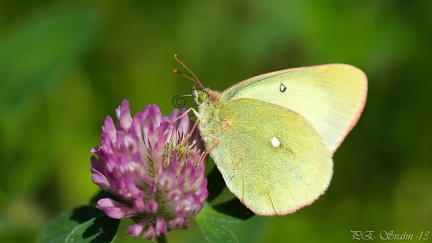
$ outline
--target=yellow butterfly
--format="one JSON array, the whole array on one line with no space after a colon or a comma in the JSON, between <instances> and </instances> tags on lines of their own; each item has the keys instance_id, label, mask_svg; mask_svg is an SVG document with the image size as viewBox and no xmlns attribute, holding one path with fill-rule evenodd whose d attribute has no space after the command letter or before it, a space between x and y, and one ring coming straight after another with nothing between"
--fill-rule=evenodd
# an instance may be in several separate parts
<instances>
[{"instance_id":1,"label":"yellow butterfly","mask_svg":"<svg viewBox=\"0 0 432 243\"><path fill-rule=\"evenodd\" d=\"M328 64L316 66L288 69L256 76L236 84L221 92L205 89L191 71L199 87L193 90L193 96L199 108L196 114L199 120L198 128L205 145L223 177L228 188L253 212L260 215L282 215L290 213L310 204L326 191L331 179L333 163L332 156L343 140L357 122L366 102L367 88L367 80L365 74L357 68L346 64ZM177 60L187 69L187 67L175 56Z\"/></svg>"}]
</instances>

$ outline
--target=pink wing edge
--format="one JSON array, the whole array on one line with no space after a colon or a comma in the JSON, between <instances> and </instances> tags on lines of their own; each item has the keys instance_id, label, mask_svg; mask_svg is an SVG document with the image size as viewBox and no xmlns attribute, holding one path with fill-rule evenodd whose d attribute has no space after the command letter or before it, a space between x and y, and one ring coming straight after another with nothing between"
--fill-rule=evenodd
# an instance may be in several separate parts
<instances>
[{"instance_id":1,"label":"pink wing edge","mask_svg":"<svg viewBox=\"0 0 432 243\"><path fill-rule=\"evenodd\" d=\"M367 97L368 86L367 77L365 73L362 70L358 69L359 70L360 70L363 76L364 85L363 96L363 100L362 100L358 109L350 124L349 124L345 130L343 135L336 144L335 148L333 149L332 154L334 154L341 144L346 137L349 133L354 127L357 123L364 109L366 103Z\"/></svg>"}]
</instances>

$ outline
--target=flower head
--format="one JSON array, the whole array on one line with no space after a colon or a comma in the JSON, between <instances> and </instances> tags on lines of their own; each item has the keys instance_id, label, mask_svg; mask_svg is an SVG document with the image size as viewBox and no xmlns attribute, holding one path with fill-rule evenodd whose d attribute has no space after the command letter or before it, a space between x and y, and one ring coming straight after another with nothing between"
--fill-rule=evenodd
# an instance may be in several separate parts
<instances>
[{"instance_id":1,"label":"flower head","mask_svg":"<svg viewBox=\"0 0 432 243\"><path fill-rule=\"evenodd\" d=\"M143 238L153 240L172 229L183 229L188 227L187 218L193 217L203 208L203 204L207 197L207 181L204 176L204 163L202 156L203 147L196 129L188 139L184 139L190 133L193 124L186 115L181 118L177 119L181 114L176 108L169 117L163 116L156 105L148 105L144 110L139 112L132 118L130 114L129 102L124 99L116 112L119 127L116 127L111 117L107 117L102 128L103 132L100 138L100 146L92 149L91 168L93 182L103 190L116 195L120 201L109 198L100 199L97 204L97 208L104 211L107 216L118 219L125 218L132 218L136 223L128 228L127 233L133 236L138 236L144 231Z\"/></svg>"}]
</instances>

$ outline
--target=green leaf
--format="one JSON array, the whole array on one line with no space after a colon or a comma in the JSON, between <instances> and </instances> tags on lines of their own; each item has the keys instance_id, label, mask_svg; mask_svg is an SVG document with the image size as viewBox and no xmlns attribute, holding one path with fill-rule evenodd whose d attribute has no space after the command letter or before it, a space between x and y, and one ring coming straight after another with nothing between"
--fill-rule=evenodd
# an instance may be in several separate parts
<instances>
[{"instance_id":1,"label":"green leaf","mask_svg":"<svg viewBox=\"0 0 432 243\"><path fill-rule=\"evenodd\" d=\"M241 220L230 216L219 213L212 208L208 203L205 203L203 210L196 216L196 220L198 224L200 229L206 238L210 242L238 242L238 241L234 234L227 228L220 223L227 223L240 222Z\"/></svg>"},{"instance_id":2,"label":"green leaf","mask_svg":"<svg viewBox=\"0 0 432 243\"><path fill-rule=\"evenodd\" d=\"M200 229L208 241L213 243L217 243L238 242L238 241L234 234L229 229L224 226L219 223L221 222L214 221L212 217L213 212L205 212L205 208L200 212L201 213L197 215L196 220ZM210 216L205 214L210 213Z\"/></svg>"},{"instance_id":3,"label":"green leaf","mask_svg":"<svg viewBox=\"0 0 432 243\"><path fill-rule=\"evenodd\" d=\"M92 206L84 206L75 209L66 211L61 214L45 227L36 240L36 242L103 242L113 242L120 220L109 218L100 210Z\"/></svg>"},{"instance_id":4,"label":"green leaf","mask_svg":"<svg viewBox=\"0 0 432 243\"><path fill-rule=\"evenodd\" d=\"M238 242L238 241L234 234L228 229L226 227L215 222L203 219L198 220L198 217L197 220L200 229L208 241L214 243L221 243Z\"/></svg>"}]
</instances>

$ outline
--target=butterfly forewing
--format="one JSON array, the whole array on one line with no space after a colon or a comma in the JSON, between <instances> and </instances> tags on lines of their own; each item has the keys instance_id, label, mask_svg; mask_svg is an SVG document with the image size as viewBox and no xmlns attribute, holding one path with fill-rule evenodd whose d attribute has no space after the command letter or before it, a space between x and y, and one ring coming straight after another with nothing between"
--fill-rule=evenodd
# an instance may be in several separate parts
<instances>
[{"instance_id":1,"label":"butterfly forewing","mask_svg":"<svg viewBox=\"0 0 432 243\"><path fill-rule=\"evenodd\" d=\"M363 109L366 100L367 84L366 77L362 71L352 66L344 64L329 64L318 66L290 69L270 73L251 78L231 87L223 92L221 100L228 102L231 100L243 98L251 98L279 105L296 112L306 118L321 135L330 151L334 152L347 134L356 123Z\"/></svg>"}]
</instances>

